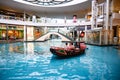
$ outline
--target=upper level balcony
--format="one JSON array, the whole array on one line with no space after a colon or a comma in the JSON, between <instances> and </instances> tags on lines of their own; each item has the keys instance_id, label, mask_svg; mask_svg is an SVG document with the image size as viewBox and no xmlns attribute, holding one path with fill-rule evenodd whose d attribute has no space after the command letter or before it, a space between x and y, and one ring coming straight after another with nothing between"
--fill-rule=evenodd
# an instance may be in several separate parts
<instances>
[{"instance_id":1,"label":"upper level balcony","mask_svg":"<svg viewBox=\"0 0 120 80\"><path fill-rule=\"evenodd\" d=\"M44 26L50 27L53 26L51 27L56 26L62 27L65 26L72 26L87 25L91 25L91 22L89 21L85 21L85 19L77 19L77 21L75 24L72 19L57 19L53 18L55 19L51 18L43 18L33 19L27 18L24 20L23 18L15 17L10 16L0 15L0 23L7 24L19 25L34 26L39 26L43 27Z\"/></svg>"}]
</instances>

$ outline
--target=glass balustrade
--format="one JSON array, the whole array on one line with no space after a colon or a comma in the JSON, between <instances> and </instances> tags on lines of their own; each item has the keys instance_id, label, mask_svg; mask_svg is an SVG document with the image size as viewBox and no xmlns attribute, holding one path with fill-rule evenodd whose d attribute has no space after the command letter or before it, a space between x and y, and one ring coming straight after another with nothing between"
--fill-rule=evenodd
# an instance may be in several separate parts
<instances>
[{"instance_id":1,"label":"glass balustrade","mask_svg":"<svg viewBox=\"0 0 120 80\"><path fill-rule=\"evenodd\" d=\"M0 19L11 20L16 20L25 21L29 21L35 23L59 23L57 24L62 23L73 23L73 19L65 19L51 18L44 18L46 17L37 18L33 20L33 19L29 17L24 20L24 18L20 17L10 16L4 15L0 15ZM83 22L86 20L83 18L81 19L77 19L77 21L78 23Z\"/></svg>"}]
</instances>

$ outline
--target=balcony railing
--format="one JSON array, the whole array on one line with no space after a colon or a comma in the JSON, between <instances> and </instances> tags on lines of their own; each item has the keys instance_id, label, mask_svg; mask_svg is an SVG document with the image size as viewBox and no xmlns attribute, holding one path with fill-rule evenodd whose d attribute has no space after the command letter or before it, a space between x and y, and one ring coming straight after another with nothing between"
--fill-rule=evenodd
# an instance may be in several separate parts
<instances>
[{"instance_id":1,"label":"balcony railing","mask_svg":"<svg viewBox=\"0 0 120 80\"><path fill-rule=\"evenodd\" d=\"M12 16L2 15L0 15L0 19L14 20L28 21L31 21L37 23L73 23L73 19L66 19L68 20L63 19L51 18L46 18L42 17L40 18L32 19L29 17L24 20L24 18ZM86 20L84 19L77 19L77 23L84 21Z\"/></svg>"},{"instance_id":2,"label":"balcony railing","mask_svg":"<svg viewBox=\"0 0 120 80\"><path fill-rule=\"evenodd\" d=\"M23 18L17 17L12 16L0 15L0 19L4 19L13 20L19 20L23 21Z\"/></svg>"}]
</instances>

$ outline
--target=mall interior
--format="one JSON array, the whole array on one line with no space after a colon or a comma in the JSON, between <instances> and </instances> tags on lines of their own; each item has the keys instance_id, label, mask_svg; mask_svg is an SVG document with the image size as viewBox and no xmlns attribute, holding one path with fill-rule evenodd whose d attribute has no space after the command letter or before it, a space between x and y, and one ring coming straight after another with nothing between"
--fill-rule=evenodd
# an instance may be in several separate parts
<instances>
[{"instance_id":1,"label":"mall interior","mask_svg":"<svg viewBox=\"0 0 120 80\"><path fill-rule=\"evenodd\" d=\"M120 9L119 0L82 0L79 2L75 2L71 0L65 0L67 1L62 0L66 5L59 3L60 1L61 0L56 1L56 3L49 2L49 0L42 0L43 4L42 3L41 5L39 0L20 0L5 1L1 0L0 3L0 42L4 42L23 41L36 41L38 39L45 34L52 31L59 31L65 35L75 40L81 40L79 35L82 31L86 33L83 39L85 43L98 45L115 45L120 43L120 31L119 27L120 19ZM57 4L59 4L61 5L57 5Z\"/></svg>"},{"instance_id":2,"label":"mall interior","mask_svg":"<svg viewBox=\"0 0 120 80\"><path fill-rule=\"evenodd\" d=\"M120 0L0 0L0 80L120 80L120 22ZM75 42L79 42L79 50L80 54L82 52L82 48L80 45L83 44L85 45L84 54L73 56L68 56L73 54L77 49L75 48L67 53L66 43L73 43ZM63 53L69 57L60 58L59 56L54 55L57 51L58 49L58 53ZM51 52L51 48L56 49L56 51Z\"/></svg>"}]
</instances>

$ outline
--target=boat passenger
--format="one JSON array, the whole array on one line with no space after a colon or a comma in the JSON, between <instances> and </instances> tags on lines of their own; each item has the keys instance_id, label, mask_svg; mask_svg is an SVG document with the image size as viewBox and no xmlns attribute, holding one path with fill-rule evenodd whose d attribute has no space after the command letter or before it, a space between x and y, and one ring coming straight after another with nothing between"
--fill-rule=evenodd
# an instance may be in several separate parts
<instances>
[{"instance_id":1,"label":"boat passenger","mask_svg":"<svg viewBox=\"0 0 120 80\"><path fill-rule=\"evenodd\" d=\"M77 42L75 44L75 50L79 51L80 49L80 44L81 43Z\"/></svg>"},{"instance_id":2,"label":"boat passenger","mask_svg":"<svg viewBox=\"0 0 120 80\"><path fill-rule=\"evenodd\" d=\"M75 48L80 48L80 46L79 42L76 42L75 44Z\"/></svg>"},{"instance_id":3,"label":"boat passenger","mask_svg":"<svg viewBox=\"0 0 120 80\"><path fill-rule=\"evenodd\" d=\"M73 43L69 43L69 45L67 45L66 50L74 50L75 49L75 45L74 47Z\"/></svg>"},{"instance_id":4,"label":"boat passenger","mask_svg":"<svg viewBox=\"0 0 120 80\"><path fill-rule=\"evenodd\" d=\"M86 47L85 43L80 43L80 47L82 50L86 49Z\"/></svg>"},{"instance_id":5,"label":"boat passenger","mask_svg":"<svg viewBox=\"0 0 120 80\"><path fill-rule=\"evenodd\" d=\"M65 46L65 48L68 47L68 43L66 41Z\"/></svg>"}]
</instances>

